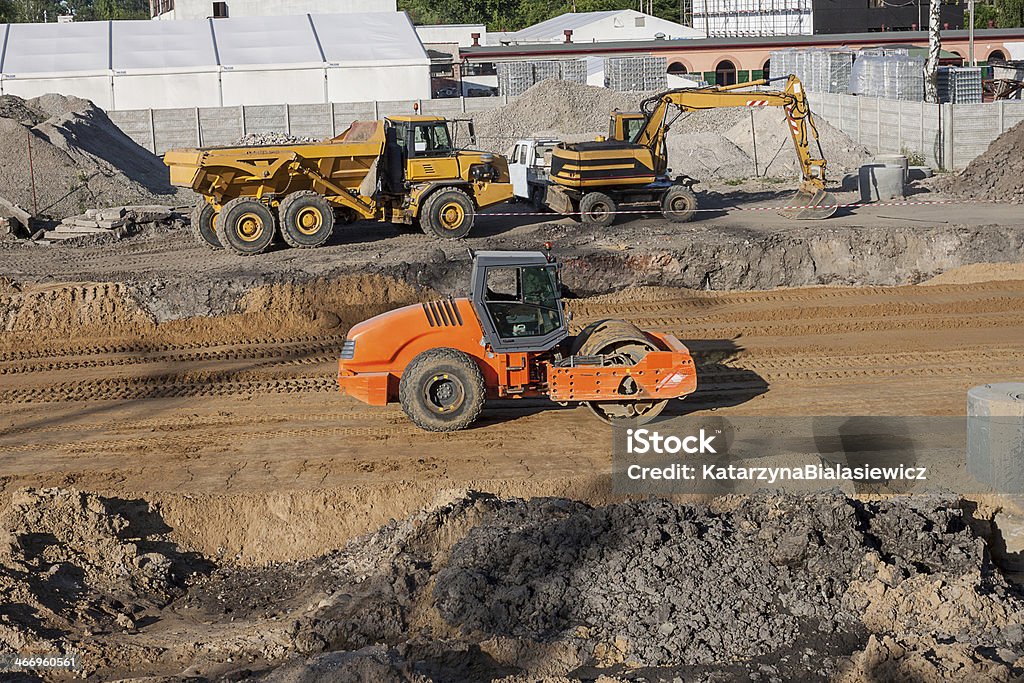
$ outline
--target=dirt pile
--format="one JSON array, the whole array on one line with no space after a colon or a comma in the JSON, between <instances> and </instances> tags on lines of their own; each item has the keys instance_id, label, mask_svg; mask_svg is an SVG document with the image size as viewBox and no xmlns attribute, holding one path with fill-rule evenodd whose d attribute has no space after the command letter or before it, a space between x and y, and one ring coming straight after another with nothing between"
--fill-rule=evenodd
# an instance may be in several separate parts
<instances>
[{"instance_id":1,"label":"dirt pile","mask_svg":"<svg viewBox=\"0 0 1024 683\"><path fill-rule=\"evenodd\" d=\"M938 189L961 198L1019 203L1024 203L1024 129L1024 122L1020 122L992 141L986 151L975 159L960 173L952 177L939 179L935 184Z\"/></svg>"},{"instance_id":2,"label":"dirt pile","mask_svg":"<svg viewBox=\"0 0 1024 683\"><path fill-rule=\"evenodd\" d=\"M4 651L39 655L85 651L93 668L106 658L85 639L91 633L134 631L138 623L182 594L181 581L190 571L183 556L165 554L157 536L161 529L150 524L153 512L144 502L114 501L74 490L50 488L16 491L0 525L0 588L5 596L5 605L0 610L0 646Z\"/></svg>"},{"instance_id":3,"label":"dirt pile","mask_svg":"<svg viewBox=\"0 0 1024 683\"><path fill-rule=\"evenodd\" d=\"M536 84L506 106L474 114L477 139L482 147L498 152L507 153L517 138L547 136L560 137L571 134L592 136L598 134L607 135L609 115L615 109L630 111L638 110L639 102L638 95L621 93L604 88L553 79L549 79Z\"/></svg>"},{"instance_id":4,"label":"dirt pile","mask_svg":"<svg viewBox=\"0 0 1024 683\"><path fill-rule=\"evenodd\" d=\"M0 103L0 195L28 209L34 207L28 149L31 143L31 166L34 171L36 203L40 215L62 218L82 213L87 209L136 204L190 203L191 197L179 197L177 189L169 185L167 170L160 159L138 145L113 124L104 112L86 100L51 94L28 100L6 95Z\"/></svg>"}]
</instances>

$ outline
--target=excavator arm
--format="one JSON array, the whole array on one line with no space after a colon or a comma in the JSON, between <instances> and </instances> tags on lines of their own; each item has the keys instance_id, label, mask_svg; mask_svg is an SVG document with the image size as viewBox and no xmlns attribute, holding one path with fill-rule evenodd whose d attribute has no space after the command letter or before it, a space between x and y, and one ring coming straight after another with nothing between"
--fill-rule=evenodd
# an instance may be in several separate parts
<instances>
[{"instance_id":1,"label":"excavator arm","mask_svg":"<svg viewBox=\"0 0 1024 683\"><path fill-rule=\"evenodd\" d=\"M800 189L795 197L797 206L810 208L787 209L784 214L797 219L819 219L832 215L836 208L836 199L825 191L825 169L827 163L823 156L807 97L801 82L796 76L789 75L783 91L750 91L750 87L768 85L771 81L762 79L729 86L716 86L670 90L643 101L641 107L645 123L631 142L650 148L659 173L664 173L667 167L666 135L675 118L671 116L694 111L730 107L755 107L776 106L784 109L801 170L802 180ZM812 141L816 152L812 152Z\"/></svg>"}]
</instances>

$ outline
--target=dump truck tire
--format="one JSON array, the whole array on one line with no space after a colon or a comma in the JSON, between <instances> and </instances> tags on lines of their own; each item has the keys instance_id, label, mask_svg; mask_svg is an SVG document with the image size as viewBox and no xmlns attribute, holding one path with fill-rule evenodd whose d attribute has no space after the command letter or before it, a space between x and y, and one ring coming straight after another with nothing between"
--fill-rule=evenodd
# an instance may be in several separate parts
<instances>
[{"instance_id":1,"label":"dump truck tire","mask_svg":"<svg viewBox=\"0 0 1024 683\"><path fill-rule=\"evenodd\" d=\"M663 216L669 221L681 223L690 221L694 217L697 207L697 199L695 193L688 187L681 185L675 185L668 190L662 198L661 204Z\"/></svg>"},{"instance_id":2,"label":"dump truck tire","mask_svg":"<svg viewBox=\"0 0 1024 683\"><path fill-rule=\"evenodd\" d=\"M589 192L582 197L579 208L581 222L587 225L602 227L610 226L615 220L617 208L615 201L609 195L599 192Z\"/></svg>"},{"instance_id":3,"label":"dump truck tire","mask_svg":"<svg viewBox=\"0 0 1024 683\"><path fill-rule=\"evenodd\" d=\"M460 190L452 188L439 191L429 196L422 207L419 218L423 230L426 234L447 239L455 239L464 237L469 234L473 226L475 218L475 208L470 198Z\"/></svg>"},{"instance_id":4,"label":"dump truck tire","mask_svg":"<svg viewBox=\"0 0 1024 683\"><path fill-rule=\"evenodd\" d=\"M486 396L486 388L482 372L476 362L465 353L452 348L437 348L425 351L416 356L403 372L399 384L399 398L404 411L411 421L424 430L436 432L456 431L466 428L476 420L482 410Z\"/></svg>"},{"instance_id":5,"label":"dump truck tire","mask_svg":"<svg viewBox=\"0 0 1024 683\"><path fill-rule=\"evenodd\" d=\"M216 235L215 225L218 213L213 206L204 201L193 209L190 219L191 230L197 241L212 249L222 250L223 246Z\"/></svg>"},{"instance_id":6,"label":"dump truck tire","mask_svg":"<svg viewBox=\"0 0 1024 683\"><path fill-rule=\"evenodd\" d=\"M633 365L638 362L651 351L659 349L640 329L629 323L619 320L602 320L588 326L577 337L572 348L572 355L596 356L600 355L616 357L617 364ZM637 401L625 397L620 401L588 401L588 406L597 417L611 425L620 420L631 420L637 423L644 423L657 417L667 405L668 400L654 401Z\"/></svg>"},{"instance_id":7,"label":"dump truck tire","mask_svg":"<svg viewBox=\"0 0 1024 683\"><path fill-rule=\"evenodd\" d=\"M243 255L254 255L265 251L273 241L276 230L276 222L272 211L265 205L258 201L247 198L237 198L224 205L216 222L216 233L221 244L235 253Z\"/></svg>"},{"instance_id":8,"label":"dump truck tire","mask_svg":"<svg viewBox=\"0 0 1024 683\"><path fill-rule=\"evenodd\" d=\"M306 190L291 193L282 200L278 208L279 224L282 237L289 246L297 248L311 248L321 246L331 237L335 224L334 207L321 195L313 191Z\"/></svg>"}]
</instances>

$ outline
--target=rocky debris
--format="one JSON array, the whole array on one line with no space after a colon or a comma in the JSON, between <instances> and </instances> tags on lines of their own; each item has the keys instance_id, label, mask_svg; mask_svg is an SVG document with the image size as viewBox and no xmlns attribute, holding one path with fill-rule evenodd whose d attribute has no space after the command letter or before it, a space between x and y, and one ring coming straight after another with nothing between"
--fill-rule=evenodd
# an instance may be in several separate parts
<instances>
[{"instance_id":1,"label":"rocky debris","mask_svg":"<svg viewBox=\"0 0 1024 683\"><path fill-rule=\"evenodd\" d=\"M56 95L45 95L28 100L6 95L0 102L0 194L24 207L32 207L40 215L59 219L79 214L92 207L160 203L178 195L180 191L169 184L167 169L158 157L139 146L114 125L104 112L86 100ZM191 196L180 198L183 204L191 202Z\"/></svg>"},{"instance_id":2,"label":"rocky debris","mask_svg":"<svg viewBox=\"0 0 1024 683\"><path fill-rule=\"evenodd\" d=\"M238 139L235 146L265 146L294 144L313 143L322 141L317 138L306 136L297 136L285 133L277 132L254 132L246 135Z\"/></svg>"},{"instance_id":3,"label":"rocky debris","mask_svg":"<svg viewBox=\"0 0 1024 683\"><path fill-rule=\"evenodd\" d=\"M152 205L148 206L133 206L102 209L89 209L84 214L66 218L52 230L47 230L43 235L43 241L60 241L94 235L113 235L120 238L129 235L136 226L170 220L174 214L171 207Z\"/></svg>"},{"instance_id":4,"label":"rocky debris","mask_svg":"<svg viewBox=\"0 0 1024 683\"><path fill-rule=\"evenodd\" d=\"M74 490L52 488L44 489L25 489L15 492L0 524L0 591L6 596L0 610L0 651L42 655L91 648L83 639L97 633L118 633L135 631L138 622L169 603L182 592L181 584L190 569L178 554L166 552L159 535L168 529L150 525L155 512L141 501L117 501Z\"/></svg>"},{"instance_id":5,"label":"rocky debris","mask_svg":"<svg viewBox=\"0 0 1024 683\"><path fill-rule=\"evenodd\" d=\"M16 234L18 225L26 233L30 231L31 215L21 207L0 196L0 218L6 223L7 229L5 230L0 225L0 235L7 234Z\"/></svg>"},{"instance_id":6,"label":"rocky debris","mask_svg":"<svg viewBox=\"0 0 1024 683\"><path fill-rule=\"evenodd\" d=\"M992 141L986 151L976 158L960 173L940 179L935 182L935 188L959 198L1005 202L1024 203L1024 138L1024 122L1020 122Z\"/></svg>"}]
</instances>

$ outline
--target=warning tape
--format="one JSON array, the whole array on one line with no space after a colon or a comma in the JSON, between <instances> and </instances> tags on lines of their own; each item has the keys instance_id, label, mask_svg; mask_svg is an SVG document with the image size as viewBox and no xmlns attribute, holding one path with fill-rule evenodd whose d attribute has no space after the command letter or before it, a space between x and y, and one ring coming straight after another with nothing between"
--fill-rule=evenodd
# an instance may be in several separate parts
<instances>
[{"instance_id":1,"label":"warning tape","mask_svg":"<svg viewBox=\"0 0 1024 683\"><path fill-rule=\"evenodd\" d=\"M866 206L877 207L945 205L955 204L990 203L1000 203L993 200L937 200L935 201L888 202L857 202L823 206L819 205L792 205L747 207L743 206L732 206L697 208L692 211L696 212L747 211L772 211L806 209L849 208ZM514 216L580 216L583 212L524 212L479 212L477 216L493 216L497 217ZM619 210L608 212L600 212L604 214L638 214L663 213L662 209L653 206L647 209L625 210Z\"/></svg>"}]
</instances>

